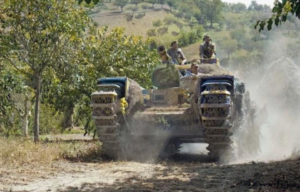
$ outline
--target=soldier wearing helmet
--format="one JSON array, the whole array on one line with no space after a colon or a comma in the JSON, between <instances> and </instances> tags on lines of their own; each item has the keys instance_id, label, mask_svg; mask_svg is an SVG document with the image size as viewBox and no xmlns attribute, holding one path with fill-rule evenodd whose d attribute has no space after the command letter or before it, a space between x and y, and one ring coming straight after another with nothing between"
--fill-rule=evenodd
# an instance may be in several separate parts
<instances>
[{"instance_id":1,"label":"soldier wearing helmet","mask_svg":"<svg viewBox=\"0 0 300 192\"><path fill-rule=\"evenodd\" d=\"M200 45L200 59L209 59L214 58L216 53L215 50L216 50L215 46L212 42L212 40L209 35L205 34L207 35L204 35L203 39L204 43Z\"/></svg>"}]
</instances>

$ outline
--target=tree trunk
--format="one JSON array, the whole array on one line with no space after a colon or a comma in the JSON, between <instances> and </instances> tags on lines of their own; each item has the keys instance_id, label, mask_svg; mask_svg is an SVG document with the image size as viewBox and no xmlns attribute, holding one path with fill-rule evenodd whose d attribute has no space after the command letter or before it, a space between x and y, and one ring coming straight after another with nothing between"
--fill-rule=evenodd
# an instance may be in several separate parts
<instances>
[{"instance_id":1,"label":"tree trunk","mask_svg":"<svg viewBox=\"0 0 300 192\"><path fill-rule=\"evenodd\" d=\"M28 100L27 95L25 99L24 110L24 115L22 116L23 120L23 135L24 137L28 137L28 132L29 116L29 107L28 109L29 99Z\"/></svg>"},{"instance_id":2,"label":"tree trunk","mask_svg":"<svg viewBox=\"0 0 300 192\"><path fill-rule=\"evenodd\" d=\"M64 110L64 117L62 123L62 133L65 129L69 128L73 128L74 126L73 116L74 112L74 106L69 106L68 108Z\"/></svg>"},{"instance_id":3,"label":"tree trunk","mask_svg":"<svg viewBox=\"0 0 300 192\"><path fill-rule=\"evenodd\" d=\"M123 12L123 7L121 7L121 12Z\"/></svg>"},{"instance_id":4,"label":"tree trunk","mask_svg":"<svg viewBox=\"0 0 300 192\"><path fill-rule=\"evenodd\" d=\"M210 28L213 28L213 19L211 19L210 22Z\"/></svg>"},{"instance_id":5,"label":"tree trunk","mask_svg":"<svg viewBox=\"0 0 300 192\"><path fill-rule=\"evenodd\" d=\"M154 9L154 5L156 4L152 4L152 8Z\"/></svg>"},{"instance_id":6,"label":"tree trunk","mask_svg":"<svg viewBox=\"0 0 300 192\"><path fill-rule=\"evenodd\" d=\"M38 142L39 140L39 121L40 105L40 96L41 82L41 78L42 77L38 76L36 78L36 94L35 109L34 126L34 142Z\"/></svg>"}]
</instances>

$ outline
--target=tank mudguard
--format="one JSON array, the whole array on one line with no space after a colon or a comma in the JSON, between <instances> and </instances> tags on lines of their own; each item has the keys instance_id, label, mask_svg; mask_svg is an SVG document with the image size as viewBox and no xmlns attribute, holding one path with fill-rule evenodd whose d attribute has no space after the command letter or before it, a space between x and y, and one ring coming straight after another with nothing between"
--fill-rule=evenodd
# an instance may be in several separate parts
<instances>
[{"instance_id":1,"label":"tank mudguard","mask_svg":"<svg viewBox=\"0 0 300 192\"><path fill-rule=\"evenodd\" d=\"M209 87L216 89L219 87L215 85L220 85L219 89L220 87L221 89L224 85L224 88L228 91L233 95L234 93L234 76L226 75L222 76L215 76L205 77L201 78L200 87L200 93L204 91L206 90L204 89L209 89ZM219 90L214 90L217 91Z\"/></svg>"},{"instance_id":2,"label":"tank mudguard","mask_svg":"<svg viewBox=\"0 0 300 192\"><path fill-rule=\"evenodd\" d=\"M104 89L108 89L110 87L115 86L116 88L115 90L117 94L119 99L127 96L129 87L129 81L127 77L111 77L107 78L101 78L97 80L97 85L100 89L100 90ZM110 91L108 90L107 90L105 91Z\"/></svg>"}]
</instances>

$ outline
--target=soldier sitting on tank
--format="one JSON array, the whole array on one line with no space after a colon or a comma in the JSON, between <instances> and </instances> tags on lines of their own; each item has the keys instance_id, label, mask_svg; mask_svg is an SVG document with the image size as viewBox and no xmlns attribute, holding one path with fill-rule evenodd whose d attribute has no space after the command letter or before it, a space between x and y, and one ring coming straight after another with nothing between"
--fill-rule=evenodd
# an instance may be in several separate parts
<instances>
[{"instance_id":1,"label":"soldier sitting on tank","mask_svg":"<svg viewBox=\"0 0 300 192\"><path fill-rule=\"evenodd\" d=\"M200 58L203 64L203 60L215 58L216 50L215 44L212 43L212 39L208 35L204 35L203 39L204 43L200 45Z\"/></svg>"},{"instance_id":2,"label":"soldier sitting on tank","mask_svg":"<svg viewBox=\"0 0 300 192\"><path fill-rule=\"evenodd\" d=\"M194 64L192 64L191 67L191 71L193 75L198 75L199 71L198 73L198 65Z\"/></svg>"},{"instance_id":3,"label":"soldier sitting on tank","mask_svg":"<svg viewBox=\"0 0 300 192\"><path fill-rule=\"evenodd\" d=\"M187 71L185 75L186 76L194 76L199 74L198 69L198 65L197 65L193 63L192 65L191 63L191 68L188 70Z\"/></svg>"},{"instance_id":4,"label":"soldier sitting on tank","mask_svg":"<svg viewBox=\"0 0 300 192\"><path fill-rule=\"evenodd\" d=\"M186 59L182 51L178 46L179 46L177 41L173 41L171 44L171 48L167 50L168 55L170 55L174 64L181 65L183 65L186 61Z\"/></svg>"},{"instance_id":5,"label":"soldier sitting on tank","mask_svg":"<svg viewBox=\"0 0 300 192\"><path fill-rule=\"evenodd\" d=\"M161 61L163 64L174 64L171 57L167 54L166 49L163 45L162 45L158 47L157 50L158 54L160 55Z\"/></svg>"}]
</instances>

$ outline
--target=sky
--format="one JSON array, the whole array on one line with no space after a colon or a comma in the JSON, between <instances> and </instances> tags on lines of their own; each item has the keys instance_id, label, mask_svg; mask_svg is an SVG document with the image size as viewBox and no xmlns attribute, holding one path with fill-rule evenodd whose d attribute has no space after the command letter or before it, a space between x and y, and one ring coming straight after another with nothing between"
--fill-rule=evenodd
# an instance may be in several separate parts
<instances>
[{"instance_id":1,"label":"sky","mask_svg":"<svg viewBox=\"0 0 300 192\"><path fill-rule=\"evenodd\" d=\"M247 5L247 7L249 6L252 0L223 0L223 2L235 3L239 3L237 2L243 3ZM259 4L266 4L272 7L273 7L274 0L257 0L255 1Z\"/></svg>"}]
</instances>

